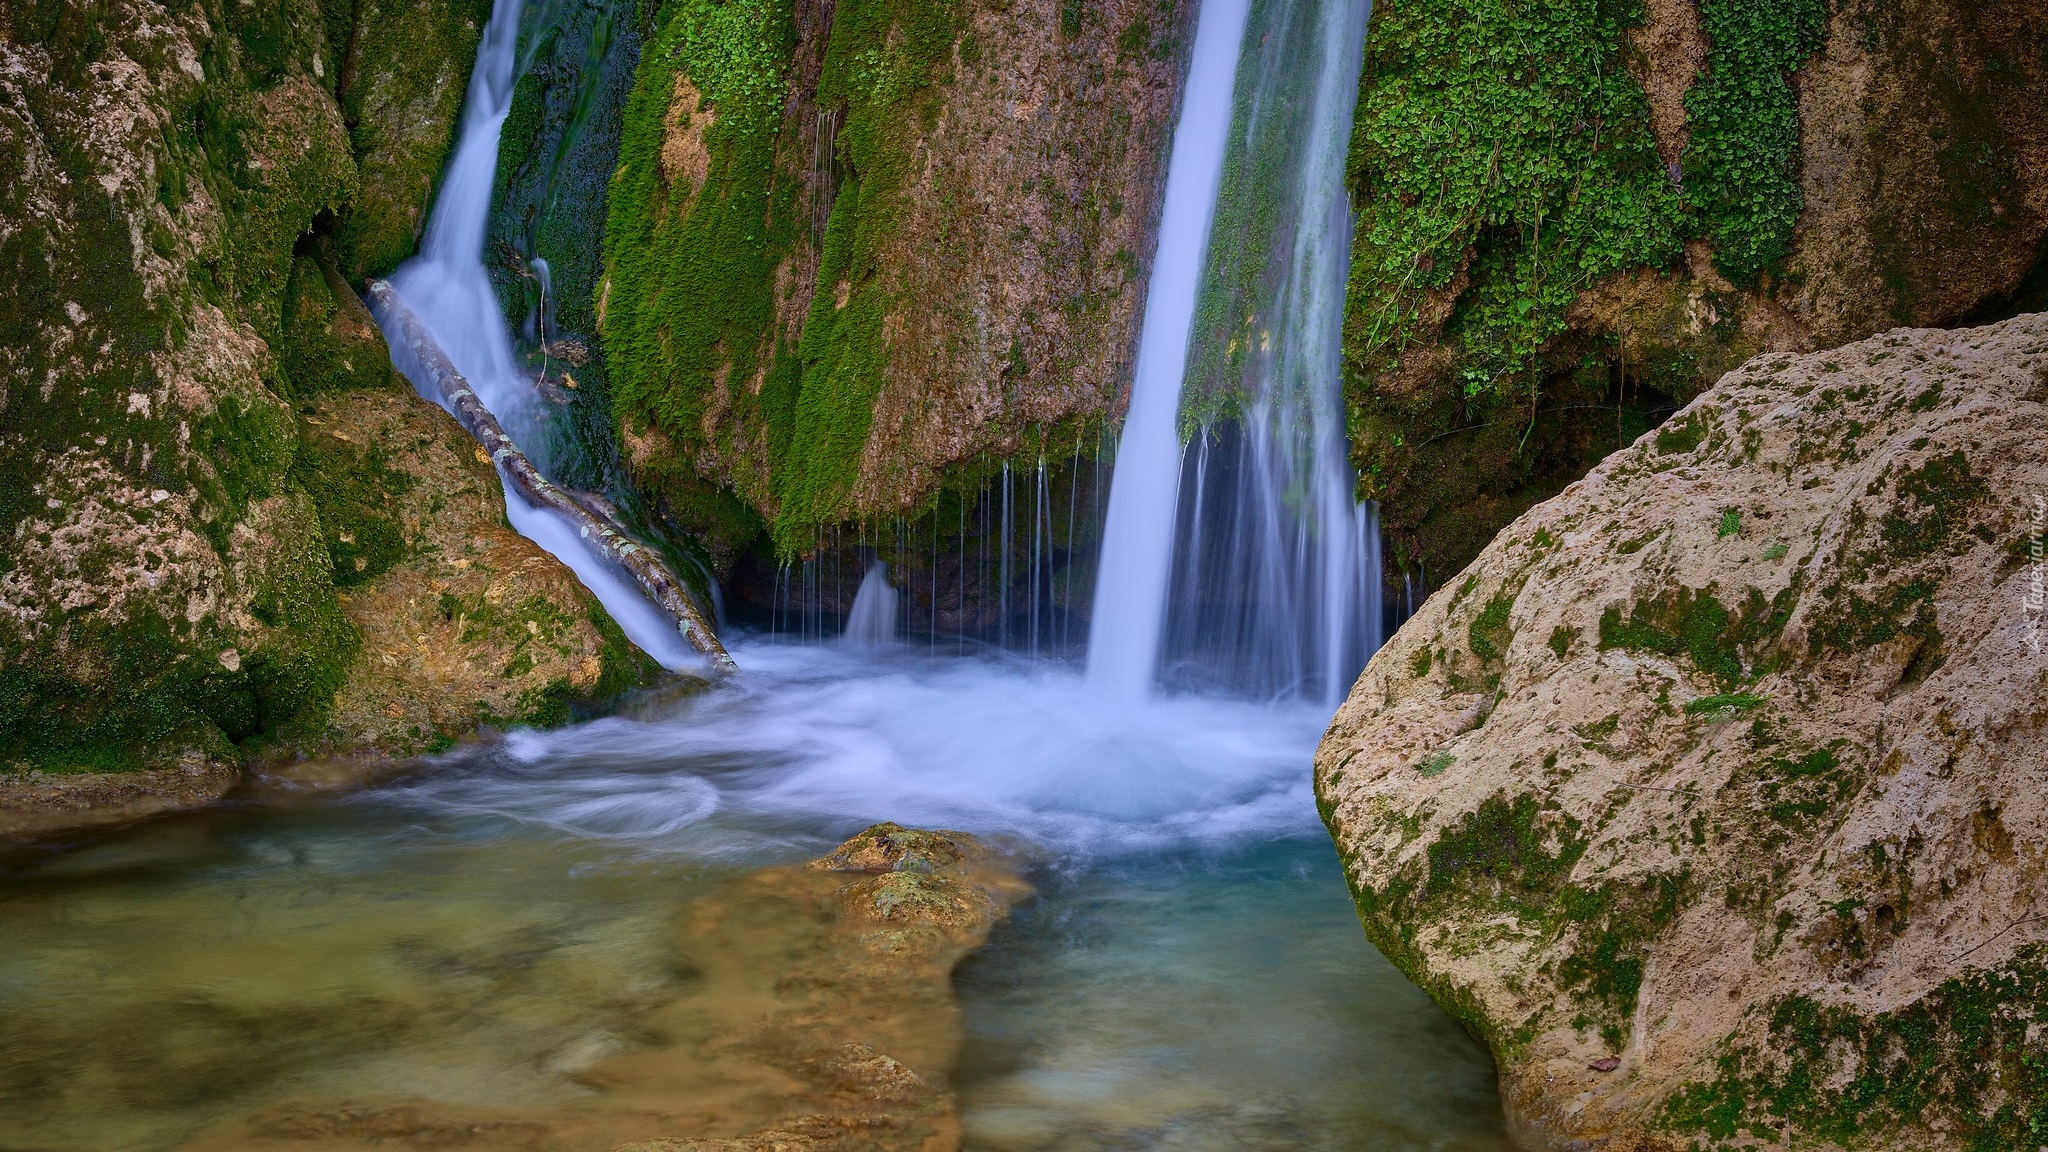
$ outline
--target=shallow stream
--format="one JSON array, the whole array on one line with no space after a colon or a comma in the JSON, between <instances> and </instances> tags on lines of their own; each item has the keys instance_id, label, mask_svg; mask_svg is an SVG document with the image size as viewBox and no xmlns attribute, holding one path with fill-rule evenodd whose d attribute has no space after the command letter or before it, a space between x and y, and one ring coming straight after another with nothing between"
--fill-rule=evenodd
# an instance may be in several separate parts
<instances>
[{"instance_id":1,"label":"shallow stream","mask_svg":"<svg viewBox=\"0 0 2048 1152\"><path fill-rule=\"evenodd\" d=\"M1486 1053L1373 951L1361 935L1309 790L1308 763L1325 716L1311 707L1180 697L1139 708L1106 702L1073 672L1006 659L754 645L736 653L748 673L734 686L584 725L460 749L389 784L343 794L266 790L223 810L169 818L0 863L0 1150L171 1149L268 1105L300 1097L420 1097L454 1104L543 1108L591 1097L577 1071L652 1043L645 1021L690 983L677 909L743 871L809 857L876 820L971 830L1026 853L1038 891L955 976L969 1035L958 1082L967 1147L992 1150L1221 1149L1500 1150L1508 1148Z\"/></svg>"}]
</instances>

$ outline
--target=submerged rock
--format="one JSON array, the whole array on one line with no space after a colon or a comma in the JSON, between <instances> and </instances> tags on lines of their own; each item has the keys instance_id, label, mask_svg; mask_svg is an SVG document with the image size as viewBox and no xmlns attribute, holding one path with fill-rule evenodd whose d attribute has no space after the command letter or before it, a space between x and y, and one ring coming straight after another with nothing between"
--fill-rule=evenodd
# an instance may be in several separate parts
<instances>
[{"instance_id":1,"label":"submerged rock","mask_svg":"<svg viewBox=\"0 0 2048 1152\"><path fill-rule=\"evenodd\" d=\"M2048 784L2038 746L2048 726L2048 556L2048 314L1966 331L1900 330L1824 353L1762 356L1506 530L1374 657L1318 749L1315 784L1369 935L1387 956L1491 1045L1511 1111L1537 1138L1579 1149L1800 1148L2033 1148L2048 1114L2048 917L2039 906L2048 862Z\"/></svg>"},{"instance_id":2,"label":"submerged rock","mask_svg":"<svg viewBox=\"0 0 2048 1152\"><path fill-rule=\"evenodd\" d=\"M677 964L690 974L681 997L651 1008L638 1023L642 1041L633 1052L577 1062L574 1077L595 1091L587 1100L553 1109L468 1107L415 1100L296 1101L273 1107L191 1146L196 1150L378 1147L609 1149L622 1152L838 1152L957 1148L961 1132L949 1084L962 1036L949 976L955 964L982 941L1026 887L1008 866L963 833L919 831L885 823L869 829L809 866L781 866L754 873L683 910Z\"/></svg>"}]
</instances>

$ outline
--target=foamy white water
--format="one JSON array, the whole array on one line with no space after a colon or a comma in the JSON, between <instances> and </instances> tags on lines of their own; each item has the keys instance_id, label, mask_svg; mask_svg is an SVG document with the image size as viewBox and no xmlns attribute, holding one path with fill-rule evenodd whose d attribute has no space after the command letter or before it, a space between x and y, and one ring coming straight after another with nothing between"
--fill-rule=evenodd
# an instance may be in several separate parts
<instances>
[{"instance_id":1,"label":"foamy white water","mask_svg":"<svg viewBox=\"0 0 2048 1152\"><path fill-rule=\"evenodd\" d=\"M533 382L517 362L507 325L481 259L502 126L510 107L515 83L521 0L497 0L481 39L466 96L456 145L428 222L419 253L389 278L393 289L431 334L480 399L532 461L547 472L547 443L543 415ZM562 561L597 598L634 644L669 670L700 670L704 661L685 644L675 622L657 608L631 580L591 548L561 515L528 505L509 485L505 489L507 517L514 529ZM425 381L396 333L386 332L396 365L428 401L441 403L437 388Z\"/></svg>"},{"instance_id":2,"label":"foamy white water","mask_svg":"<svg viewBox=\"0 0 2048 1152\"><path fill-rule=\"evenodd\" d=\"M397 789L407 802L458 813L491 815L658 852L726 858L751 856L781 831L791 836L841 835L878 820L1017 838L1063 858L1094 858L1181 845L1227 846L1317 830L1308 766L1327 715L1315 705L1185 696L1133 706L1073 672L1011 658L971 658L934 662L917 653L756 644L736 652L749 674L649 719L614 717L554 732L521 731L484 756L486 771L444 773Z\"/></svg>"},{"instance_id":3,"label":"foamy white water","mask_svg":"<svg viewBox=\"0 0 2048 1152\"><path fill-rule=\"evenodd\" d=\"M1096 685L1124 700L1143 699L1150 693L1159 658L1168 592L1181 452L1176 424L1195 304L1202 277L1232 111L1232 95L1248 7L1248 0L1202 0L1193 54L1170 160L1158 245L1150 280L1129 409L1119 441L1090 630L1088 676Z\"/></svg>"}]
</instances>

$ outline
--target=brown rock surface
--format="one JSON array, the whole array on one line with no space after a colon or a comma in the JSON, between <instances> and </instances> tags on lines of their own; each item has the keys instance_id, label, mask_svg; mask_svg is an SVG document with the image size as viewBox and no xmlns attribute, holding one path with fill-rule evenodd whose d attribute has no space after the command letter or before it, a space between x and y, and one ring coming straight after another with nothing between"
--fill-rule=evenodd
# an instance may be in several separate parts
<instances>
[{"instance_id":1,"label":"brown rock surface","mask_svg":"<svg viewBox=\"0 0 2048 1152\"><path fill-rule=\"evenodd\" d=\"M819 862L760 871L685 909L679 931L684 963L696 976L683 997L653 1010L642 1023L652 1041L645 1049L601 1062L577 1075L595 1091L588 1101L551 1110L462 1107L414 1100L299 1101L276 1106L192 1146L194 1152L367 1149L397 1145L457 1149L614 1149L618 1152L925 1152L959 1147L959 1126L948 1082L962 1033L949 979L954 964L981 942L1025 887L1005 865L964 834L908 830L889 823L871 828Z\"/></svg>"},{"instance_id":2,"label":"brown rock surface","mask_svg":"<svg viewBox=\"0 0 2048 1152\"><path fill-rule=\"evenodd\" d=\"M2048 763L2048 619L2041 608L2048 490L2048 314L1966 331L1899 330L1825 353L1761 356L1507 529L1375 655L1319 747L1315 782L1368 932L1383 951L1493 1047L1510 1108L1538 1139L1586 1150L1776 1147L1940 1149L2033 1147L2048 1113L2048 909Z\"/></svg>"}]
</instances>

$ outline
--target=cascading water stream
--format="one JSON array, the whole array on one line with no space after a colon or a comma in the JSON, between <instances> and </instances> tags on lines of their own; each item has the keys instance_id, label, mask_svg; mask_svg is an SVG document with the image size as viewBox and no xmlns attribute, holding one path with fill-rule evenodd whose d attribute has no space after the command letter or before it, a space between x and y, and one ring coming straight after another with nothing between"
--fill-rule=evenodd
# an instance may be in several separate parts
<instances>
[{"instance_id":1,"label":"cascading water stream","mask_svg":"<svg viewBox=\"0 0 2048 1152\"><path fill-rule=\"evenodd\" d=\"M1180 119L1175 130L1156 255L1149 285L1130 404L1118 450L1090 629L1088 674L1091 681L1128 699L1141 699L1151 693L1168 596L1180 449L1176 423L1194 313L1220 181L1248 0L1202 0Z\"/></svg>"},{"instance_id":2,"label":"cascading water stream","mask_svg":"<svg viewBox=\"0 0 2048 1152\"><path fill-rule=\"evenodd\" d=\"M1355 501L1341 393L1341 338L1351 222L1344 173L1369 6L1364 0L1275 0L1260 11L1259 41L1243 65L1238 127L1214 237L1186 401L1222 426L1205 426L1182 468L1180 547L1165 647L1165 667L1178 679L1255 694L1302 694L1334 708L1380 639L1380 562L1375 509Z\"/></svg>"},{"instance_id":3,"label":"cascading water stream","mask_svg":"<svg viewBox=\"0 0 2048 1152\"><path fill-rule=\"evenodd\" d=\"M457 142L425 231L419 254L392 274L390 285L490 411L537 466L547 469L547 431L534 386L518 365L506 321L482 263L482 251L503 123L510 108L516 78L521 0L497 0L481 39L466 95ZM505 489L506 514L514 529L562 561L598 599L636 645L670 670L693 669L702 665L670 621L639 589L588 545L578 529L557 513L530 505L508 484ZM407 343L381 315L395 364L431 402L443 402L405 351Z\"/></svg>"},{"instance_id":4,"label":"cascading water stream","mask_svg":"<svg viewBox=\"0 0 2048 1152\"><path fill-rule=\"evenodd\" d=\"M888 583L886 564L877 560L868 569L858 589L849 615L844 637L846 642L859 647L880 647L894 642L899 608L900 593Z\"/></svg>"},{"instance_id":5,"label":"cascading water stream","mask_svg":"<svg viewBox=\"0 0 2048 1152\"><path fill-rule=\"evenodd\" d=\"M1237 55L1247 14L1234 0L1210 0L1202 9L1193 71L1175 145L1130 407L1117 457L1088 651L1090 678L1128 698L1147 694L1164 661L1185 681L1257 694L1305 694L1334 707L1379 639L1379 555L1373 508L1354 501L1340 388L1341 331L1350 234L1344 170L1369 6L1367 0L1277 0L1261 9L1258 41L1241 63ZM1184 445L1175 426L1191 410L1204 419L1202 435ZM1232 108L1226 74L1241 79ZM1212 440L1210 416L1225 422Z\"/></svg>"}]
</instances>

